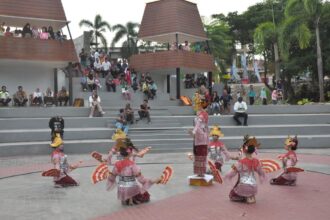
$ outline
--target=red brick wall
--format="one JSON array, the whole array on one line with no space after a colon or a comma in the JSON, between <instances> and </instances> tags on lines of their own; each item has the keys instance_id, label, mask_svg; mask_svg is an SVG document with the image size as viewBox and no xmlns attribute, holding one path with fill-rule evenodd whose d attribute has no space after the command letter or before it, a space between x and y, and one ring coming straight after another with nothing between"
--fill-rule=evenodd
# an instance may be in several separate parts
<instances>
[{"instance_id":1,"label":"red brick wall","mask_svg":"<svg viewBox=\"0 0 330 220\"><path fill-rule=\"evenodd\" d=\"M73 40L67 40L62 43L56 40L44 40L29 38L2 37L0 38L0 46L1 44L0 53L0 59L20 59L24 60L59 61L78 62L77 56L74 47Z\"/></svg>"},{"instance_id":2,"label":"red brick wall","mask_svg":"<svg viewBox=\"0 0 330 220\"><path fill-rule=\"evenodd\" d=\"M164 52L146 53L142 54L134 55L130 58L130 66L136 70L142 72L170 68L174 68L181 67L198 69L202 71L213 71L215 67L214 64L214 60L212 56L207 54L184 51L162 51Z\"/></svg>"}]
</instances>

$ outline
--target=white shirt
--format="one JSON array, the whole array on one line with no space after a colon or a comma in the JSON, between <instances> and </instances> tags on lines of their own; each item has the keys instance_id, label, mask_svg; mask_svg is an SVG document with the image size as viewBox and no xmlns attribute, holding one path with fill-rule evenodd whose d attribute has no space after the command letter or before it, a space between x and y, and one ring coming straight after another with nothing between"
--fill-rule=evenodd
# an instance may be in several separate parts
<instances>
[{"instance_id":1,"label":"white shirt","mask_svg":"<svg viewBox=\"0 0 330 220\"><path fill-rule=\"evenodd\" d=\"M33 98L38 97L42 97L42 92L36 92L36 90L33 94Z\"/></svg>"},{"instance_id":2,"label":"white shirt","mask_svg":"<svg viewBox=\"0 0 330 220\"><path fill-rule=\"evenodd\" d=\"M103 61L102 67L104 71L108 71L110 69L111 65L112 64L108 61L104 62Z\"/></svg>"},{"instance_id":3,"label":"white shirt","mask_svg":"<svg viewBox=\"0 0 330 220\"><path fill-rule=\"evenodd\" d=\"M247 105L246 102L242 101L240 104L238 101L234 104L234 111L239 113L243 113L247 111L248 107L247 109Z\"/></svg>"},{"instance_id":4,"label":"white shirt","mask_svg":"<svg viewBox=\"0 0 330 220\"><path fill-rule=\"evenodd\" d=\"M95 61L98 57L99 59L99 53L96 51L95 51L94 55Z\"/></svg>"},{"instance_id":5,"label":"white shirt","mask_svg":"<svg viewBox=\"0 0 330 220\"><path fill-rule=\"evenodd\" d=\"M91 95L89 98L89 102L91 108L92 107L93 99ZM98 95L97 102L100 103L101 103L100 95L99 97Z\"/></svg>"}]
</instances>

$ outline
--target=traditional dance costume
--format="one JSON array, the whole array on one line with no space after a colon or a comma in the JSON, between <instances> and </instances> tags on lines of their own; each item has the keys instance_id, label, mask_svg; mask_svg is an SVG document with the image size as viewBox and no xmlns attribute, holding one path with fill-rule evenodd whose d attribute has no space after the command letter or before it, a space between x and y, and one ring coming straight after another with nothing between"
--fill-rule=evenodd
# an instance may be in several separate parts
<instances>
[{"instance_id":1,"label":"traditional dance costume","mask_svg":"<svg viewBox=\"0 0 330 220\"><path fill-rule=\"evenodd\" d=\"M286 154L278 156L280 160L281 158L283 165L283 170L284 172L282 173L276 178L270 180L270 184L275 185L288 185L293 186L296 184L297 176L297 172L289 172L288 169L296 166L298 160L295 151L297 149L298 145L298 141L297 137L288 137L286 141L285 142L285 149L289 151Z\"/></svg>"},{"instance_id":2,"label":"traditional dance costume","mask_svg":"<svg viewBox=\"0 0 330 220\"><path fill-rule=\"evenodd\" d=\"M233 166L231 171L226 175L225 179L230 179L238 174L238 179L234 187L230 192L229 196L232 201L237 201L241 202L254 203L255 201L255 196L257 193L257 183L255 173L259 175L261 181L265 180L265 174L262 168L261 162L257 159L251 156L253 153L257 145L257 142L255 138L252 138L246 142L243 147L244 152L247 156L245 158L241 159Z\"/></svg>"},{"instance_id":3,"label":"traditional dance costume","mask_svg":"<svg viewBox=\"0 0 330 220\"><path fill-rule=\"evenodd\" d=\"M69 172L78 167L78 163L77 165L70 165L68 162L67 157L68 156L63 153L63 141L57 142L58 146L54 146L54 142L51 146L57 148L52 152L51 157L51 162L52 162L54 166L53 170L57 170L56 175L54 175L54 179L55 187L57 187L78 186L79 185L72 177L68 175Z\"/></svg>"},{"instance_id":4,"label":"traditional dance costume","mask_svg":"<svg viewBox=\"0 0 330 220\"><path fill-rule=\"evenodd\" d=\"M211 135L213 139L210 143L209 141L208 149L209 157L214 163L216 167L220 172L221 170L221 168L224 163L224 161L227 161L232 158L231 157L228 151L225 146L226 145L217 138L225 136L222 134L220 127L216 126L213 126L212 130L211 128L210 137Z\"/></svg>"},{"instance_id":5,"label":"traditional dance costume","mask_svg":"<svg viewBox=\"0 0 330 220\"><path fill-rule=\"evenodd\" d=\"M194 121L194 128L192 132L194 136L194 144L193 148L194 158L194 174L199 175L197 176L202 176L206 173L206 169L207 155L209 139L208 136L208 115L206 111L201 110L198 114Z\"/></svg>"}]
</instances>

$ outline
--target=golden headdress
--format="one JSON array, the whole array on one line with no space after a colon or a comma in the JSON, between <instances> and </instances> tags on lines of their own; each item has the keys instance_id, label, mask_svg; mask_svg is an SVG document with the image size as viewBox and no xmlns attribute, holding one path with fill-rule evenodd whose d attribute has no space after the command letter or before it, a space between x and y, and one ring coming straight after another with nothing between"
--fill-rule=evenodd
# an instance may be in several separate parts
<instances>
[{"instance_id":1,"label":"golden headdress","mask_svg":"<svg viewBox=\"0 0 330 220\"><path fill-rule=\"evenodd\" d=\"M223 137L224 135L221 130L221 129L219 125L214 125L211 129L210 136L214 136L214 135L219 137Z\"/></svg>"},{"instance_id":2,"label":"golden headdress","mask_svg":"<svg viewBox=\"0 0 330 220\"><path fill-rule=\"evenodd\" d=\"M126 138L126 134L120 129L116 129L115 133L112 135L112 140L118 141L117 140Z\"/></svg>"},{"instance_id":3,"label":"golden headdress","mask_svg":"<svg viewBox=\"0 0 330 220\"><path fill-rule=\"evenodd\" d=\"M286 146L296 147L297 149L298 142L297 135L293 136L295 137L290 137L290 135L288 135L287 139L285 141L285 146Z\"/></svg>"}]
</instances>

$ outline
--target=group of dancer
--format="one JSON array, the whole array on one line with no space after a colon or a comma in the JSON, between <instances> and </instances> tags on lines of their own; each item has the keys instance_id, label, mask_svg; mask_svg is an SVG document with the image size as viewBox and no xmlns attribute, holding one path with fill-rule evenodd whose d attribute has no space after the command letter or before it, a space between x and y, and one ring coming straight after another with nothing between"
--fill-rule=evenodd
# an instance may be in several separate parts
<instances>
[{"instance_id":1,"label":"group of dancer","mask_svg":"<svg viewBox=\"0 0 330 220\"><path fill-rule=\"evenodd\" d=\"M236 160L237 162L233 165L231 170L225 175L225 180L229 180L238 175L237 181L229 194L230 200L239 202L254 203L256 202L255 196L257 193L257 186L256 173L259 176L260 182L264 182L266 178L266 173L274 172L280 169L280 166L276 161L272 160L256 159L257 151L260 145L255 137L247 135L244 138L243 143L239 150L238 156L233 156L229 153L224 144L219 138L224 136L219 126L214 126L209 133L208 124L208 116L207 112L200 108L194 121L194 128L188 132L194 137L193 156L191 155L190 159L193 159L194 174L198 177L203 177L208 173L207 166L207 161L210 160L214 163L219 172L221 172L224 162L230 160ZM287 153L279 156L278 159L282 160L282 173L277 177L270 180L270 184L275 185L285 185L292 186L296 185L297 173L304 171L296 166L298 160L295 152L298 146L298 141L297 137L289 137L286 139L284 147ZM210 135L211 140L208 139Z\"/></svg>"},{"instance_id":2,"label":"group of dancer","mask_svg":"<svg viewBox=\"0 0 330 220\"><path fill-rule=\"evenodd\" d=\"M117 129L112 137L115 143L111 148L105 160L100 153L93 151L91 156L97 160L99 164L92 174L92 180L93 184L106 180L106 189L111 190L117 186L117 196L123 205L130 205L144 203L150 201L150 195L147 190L154 184L166 184L172 176L173 171L171 167L167 166L164 170L162 175L155 179L149 179L143 176L140 168L136 165L135 160L136 156L142 158L152 147L146 147L141 150L137 149L132 142L121 129ZM54 149L51 155L51 161L54 167L53 168L42 173L42 176L53 176L55 187L62 187L77 186L80 184L70 176L69 173L70 172L78 167L82 161L80 161L76 164L72 165L68 163L67 155L64 154L64 143L59 134L55 134L55 139L50 146ZM116 177L120 178L119 179L117 184ZM108 169L111 165L113 170Z\"/></svg>"},{"instance_id":3,"label":"group of dancer","mask_svg":"<svg viewBox=\"0 0 330 220\"><path fill-rule=\"evenodd\" d=\"M254 203L256 202L255 196L257 192L257 184L256 173L262 183L266 178L266 173L272 172L281 168L274 160L267 160L257 159L257 151L260 145L255 137L247 135L243 138L243 143L237 155L231 155L220 138L224 136L220 127L216 125L209 132L208 123L208 113L201 108L194 121L194 128L188 132L193 136L193 157L191 154L191 159L193 159L193 171L196 176L202 178L211 172L206 168L209 163L214 176L218 175L214 171L215 168L219 174L223 171L223 166L226 161L233 160L237 161L225 176L224 180L229 180L238 175L237 181L229 195L230 200L239 202ZM92 175L92 183L95 184L104 180L106 181L106 190L113 190L117 185L117 198L121 201L123 205L133 205L148 202L150 199L150 195L147 190L155 184L167 184L173 173L173 169L168 166L164 169L163 173L159 178L149 179L143 176L140 168L135 161L137 157L142 158L152 147L146 147L141 150L137 149L132 142L121 129L117 129L112 137L114 144L110 149L108 154L105 158L99 153L95 151L90 155L99 162ZM64 144L62 138L64 134L54 132L53 137L51 159L53 165L53 169L43 172L41 176L53 176L55 187L79 186L79 183L68 174L80 165L81 161L75 164L69 164L67 157L64 153ZM286 185L295 186L297 178L297 172L303 171L302 169L295 167L297 163L297 156L295 152L298 146L298 141L297 137L288 137L284 147L287 153L278 157L282 162L283 172L277 177L270 180L270 184L275 185ZM267 163L273 163L271 169L267 167Z\"/></svg>"}]
</instances>

